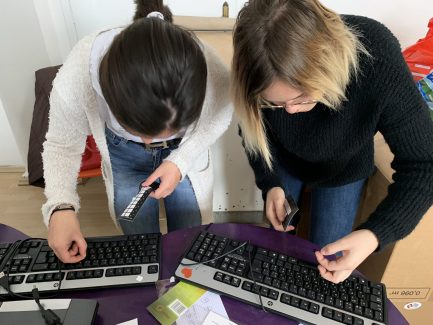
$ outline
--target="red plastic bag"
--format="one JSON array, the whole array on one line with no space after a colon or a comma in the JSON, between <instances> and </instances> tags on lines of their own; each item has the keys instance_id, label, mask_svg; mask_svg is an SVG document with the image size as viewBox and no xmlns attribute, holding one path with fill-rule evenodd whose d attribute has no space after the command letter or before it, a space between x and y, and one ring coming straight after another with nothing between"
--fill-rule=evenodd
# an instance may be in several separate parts
<instances>
[{"instance_id":1,"label":"red plastic bag","mask_svg":"<svg viewBox=\"0 0 433 325\"><path fill-rule=\"evenodd\" d=\"M425 77L425 76L433 71L433 16L429 21L428 28L429 26L429 30L427 33L425 38L421 39L415 44L409 47L403 51L403 55L416 82Z\"/></svg>"},{"instance_id":2,"label":"red plastic bag","mask_svg":"<svg viewBox=\"0 0 433 325\"><path fill-rule=\"evenodd\" d=\"M82 159L80 171L90 170L91 169L100 168L101 164L101 158L100 153L95 142L94 138L91 135L87 137L86 144L86 148L84 153L82 157Z\"/></svg>"}]
</instances>

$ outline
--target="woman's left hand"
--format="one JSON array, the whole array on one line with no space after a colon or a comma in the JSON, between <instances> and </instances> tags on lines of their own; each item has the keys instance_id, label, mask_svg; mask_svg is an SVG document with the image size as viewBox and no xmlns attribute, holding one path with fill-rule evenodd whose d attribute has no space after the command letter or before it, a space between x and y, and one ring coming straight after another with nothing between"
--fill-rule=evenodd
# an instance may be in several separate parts
<instances>
[{"instance_id":1,"label":"woman's left hand","mask_svg":"<svg viewBox=\"0 0 433 325\"><path fill-rule=\"evenodd\" d=\"M375 251L379 244L378 238L376 236L372 231L365 229L355 231L344 237L334 242L327 245L320 250L315 252L318 263L319 263L318 268L320 273L323 278L334 283L338 283L343 281L350 276L353 271L360 264L372 253ZM339 257L334 261L327 260L326 256L334 254L341 251L343 255Z\"/></svg>"},{"instance_id":2,"label":"woman's left hand","mask_svg":"<svg viewBox=\"0 0 433 325\"><path fill-rule=\"evenodd\" d=\"M148 186L154 182L159 178L160 180L160 184L158 189L150 194L150 197L157 199L164 198L171 194L175 189L181 179L181 174L179 169L176 164L170 161L164 161L142 184L143 187Z\"/></svg>"}]
</instances>

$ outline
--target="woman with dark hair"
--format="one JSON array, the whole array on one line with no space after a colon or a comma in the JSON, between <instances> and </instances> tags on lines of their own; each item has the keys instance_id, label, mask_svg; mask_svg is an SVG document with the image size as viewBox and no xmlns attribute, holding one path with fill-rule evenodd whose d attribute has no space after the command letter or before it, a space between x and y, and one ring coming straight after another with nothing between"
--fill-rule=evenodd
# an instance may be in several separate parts
<instances>
[{"instance_id":1,"label":"woman with dark hair","mask_svg":"<svg viewBox=\"0 0 433 325\"><path fill-rule=\"evenodd\" d=\"M227 128L231 120L232 112L228 94L229 77L227 69L211 50L199 42L192 33L173 24L170 10L159 0L136 0L137 8L133 23L125 28L118 28L96 33L85 38L76 45L54 80L50 101L50 120L43 155L47 202L42 207L44 220L48 227L48 240L56 255L63 261L69 263L77 262L85 257L86 243L81 233L77 217L80 202L76 192L76 182L87 135L92 134L101 153L103 177L105 182L111 216L126 234L153 232L159 232L159 198L164 199L169 231L201 224L201 220L211 218L213 177L209 148ZM145 202L133 221L118 219L142 185L147 186L158 180L160 185Z\"/></svg>"},{"instance_id":2,"label":"woman with dark hair","mask_svg":"<svg viewBox=\"0 0 433 325\"><path fill-rule=\"evenodd\" d=\"M234 31L233 86L235 110L238 116L245 147L259 187L265 200L266 215L275 230L284 231L282 224L285 215L284 200L289 193L298 201L302 187L309 186L312 191L312 205L310 239L323 248L316 255L322 277L334 282L341 282L370 254L409 234L433 202L433 126L427 107L418 92L402 56L398 41L384 25L366 17L339 15L325 7L318 0L251 0L239 13ZM374 171L374 136L378 130L382 133L395 156L392 166L396 171L387 196L365 223L352 230L364 183ZM339 254L337 261L329 261L325 255Z\"/></svg>"}]
</instances>

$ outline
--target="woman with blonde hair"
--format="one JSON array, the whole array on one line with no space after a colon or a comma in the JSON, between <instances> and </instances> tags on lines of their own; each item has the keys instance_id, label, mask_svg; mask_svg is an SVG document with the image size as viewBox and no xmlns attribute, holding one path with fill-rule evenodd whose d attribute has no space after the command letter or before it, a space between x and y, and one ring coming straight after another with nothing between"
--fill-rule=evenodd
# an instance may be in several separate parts
<instances>
[{"instance_id":1,"label":"woman with blonde hair","mask_svg":"<svg viewBox=\"0 0 433 325\"><path fill-rule=\"evenodd\" d=\"M366 17L339 15L325 7L316 0L251 0L239 13L234 32L233 87L235 106L246 151L255 174L257 186L262 190L266 208L266 215L275 230L284 231L282 224L285 213L283 204L286 196L291 195L298 201L302 187L307 186L312 189L312 209L310 239L322 248L316 253L319 271L324 278L337 283L345 279L370 254L409 234L433 202L433 125L426 106L417 90L403 58L398 41L384 25ZM395 156L392 166L396 171L387 196L365 223L352 230L364 182L374 171L374 134L381 132ZM329 261L326 255L339 254L337 261Z\"/></svg>"}]
</instances>

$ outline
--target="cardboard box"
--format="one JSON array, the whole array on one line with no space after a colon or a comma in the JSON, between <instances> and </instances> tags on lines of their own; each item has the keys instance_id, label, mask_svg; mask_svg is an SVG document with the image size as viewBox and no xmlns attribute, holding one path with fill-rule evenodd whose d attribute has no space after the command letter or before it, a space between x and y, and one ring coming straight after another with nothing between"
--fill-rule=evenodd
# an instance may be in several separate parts
<instances>
[{"instance_id":1,"label":"cardboard box","mask_svg":"<svg viewBox=\"0 0 433 325\"><path fill-rule=\"evenodd\" d=\"M399 309L411 324L420 325L433 324L433 297L432 293L433 281L433 208L429 209L413 232L405 238L387 247L379 253L372 254L358 269L371 280L385 283L387 287L387 295ZM393 171L390 166L393 156L382 135L378 134L375 138L375 162L377 171L368 181L359 210L357 224L361 223L372 213L387 194L387 188L392 182ZM423 306L417 309L404 309L405 305L412 302L420 302Z\"/></svg>"},{"instance_id":2,"label":"cardboard box","mask_svg":"<svg viewBox=\"0 0 433 325\"><path fill-rule=\"evenodd\" d=\"M407 321L412 325L429 325L433 323L433 300L422 301L415 299L410 300L393 300L394 305L403 313Z\"/></svg>"}]
</instances>

